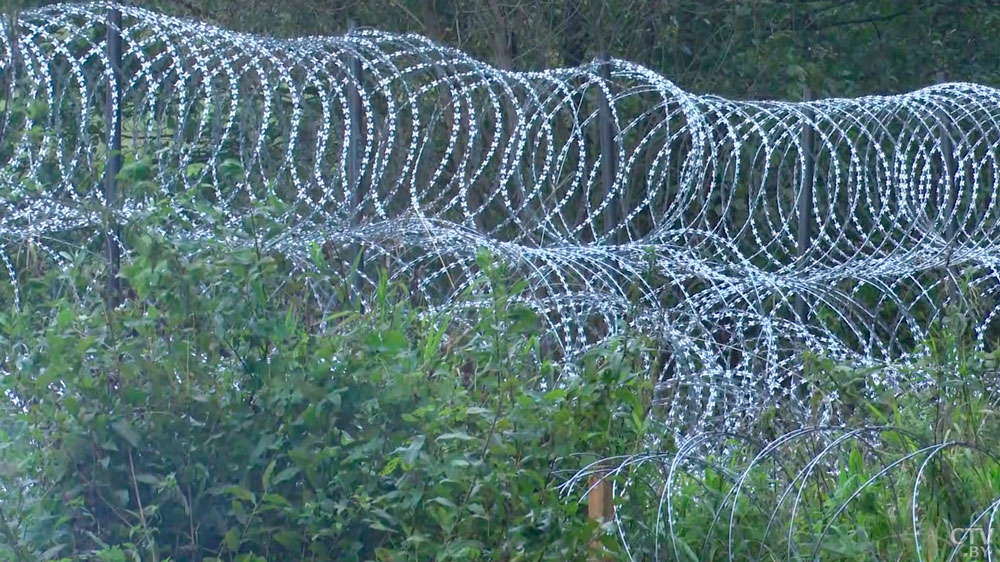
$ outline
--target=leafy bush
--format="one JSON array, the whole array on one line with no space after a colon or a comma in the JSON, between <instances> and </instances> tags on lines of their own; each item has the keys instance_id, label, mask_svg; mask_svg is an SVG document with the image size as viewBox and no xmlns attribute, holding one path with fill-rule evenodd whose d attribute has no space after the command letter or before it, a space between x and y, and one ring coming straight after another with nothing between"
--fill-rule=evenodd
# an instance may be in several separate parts
<instances>
[{"instance_id":1,"label":"leafy bush","mask_svg":"<svg viewBox=\"0 0 1000 562\"><path fill-rule=\"evenodd\" d=\"M469 288L469 302L479 307L473 315L453 317L411 305L404 285L382 280L369 311L349 304L333 315L322 315L307 286L334 276L296 272L279 256L185 242L170 243L128 230L135 253L122 271L126 299L116 307L91 288L104 273L97 259L67 254L68 268L51 270L20 251L22 309L0 313L4 400L0 434L0 560L587 560L599 545L610 559L626 559L625 544L635 559L699 560L812 558L838 560L914 558L946 561L952 552L974 553L974 543L951 544L953 530L970 527L1000 490L995 393L997 355L974 351L956 318L928 344L929 358L913 366L912 387L905 391L878 383L877 373L811 357L807 364L814 400L835 394L842 425L777 433L775 429L796 425L778 409L761 417L746 435L703 436L675 445L654 422L651 382L644 374L642 341L619 339L575 362L575 370L553 364L542 346L540 320L510 297L520 290L482 256L489 286ZM561 484L592 461L618 455L599 470L616 467L617 514L625 542L595 526L578 503L593 471L579 472L569 493Z\"/></svg>"},{"instance_id":2,"label":"leafy bush","mask_svg":"<svg viewBox=\"0 0 1000 562\"><path fill-rule=\"evenodd\" d=\"M635 343L621 342L592 354L574 373L540 359L538 321L530 311L510 302L502 273L480 259L491 272L488 301L470 324L412 309L402 286L382 280L373 309L320 316L300 276L290 276L288 263L267 254L161 241L144 234L130 241L137 251L121 273L129 292L121 306L108 306L104 296L72 288L89 287L101 272L81 257L68 270L40 270L21 283L23 310L0 313L0 337L7 373L0 381L11 400L4 413L0 513L0 560L70 559L84 560L584 560L600 539L611 550L618 544L589 521L577 497L561 497L558 487L566 475L596 457L632 451L639 443L652 392L622 351Z\"/></svg>"},{"instance_id":3,"label":"leafy bush","mask_svg":"<svg viewBox=\"0 0 1000 562\"><path fill-rule=\"evenodd\" d=\"M489 275L466 296L474 313L454 317L412 304L404 284L382 280L370 308L361 312L347 295L351 276L326 267L320 248L309 273L262 249L237 250L205 240L168 242L133 224L124 233L133 252L122 271L123 299L120 305L91 287L103 285L104 267L85 249L63 255L67 267L51 268L29 244L16 252L21 308L15 310L11 284L0 284L3 401L0 419L0 560L392 560L587 560L601 547L609 559L659 559L697 560L813 558L838 560L914 558L942 560L966 547L949 543L953 530L965 527L995 499L1000 482L995 404L997 355L975 352L959 316L925 345L932 354L914 366L909 389L879 383L876 370L851 368L818 357L807 360L813 402L835 395L838 427L791 428L823 421L791 419L777 406L744 435L697 436L675 445L656 420L651 383L643 340L619 338L565 367L551 363L555 355L543 349L541 321L512 297L521 291L483 254L478 263ZM592 474L616 468L616 516L624 542L590 520L579 502ZM259 236L269 228L266 210L232 236ZM147 220L168 225L178 220L166 209ZM330 294L345 304L333 315L323 313ZM324 307L310 295L323 283Z\"/></svg>"},{"instance_id":4,"label":"leafy bush","mask_svg":"<svg viewBox=\"0 0 1000 562\"><path fill-rule=\"evenodd\" d=\"M998 353L975 350L973 328L952 313L926 343L927 355L907 365L903 384L886 376L889 366L848 366L820 357L807 356L808 403L832 400L839 417L831 420L796 418L778 405L739 431L692 435L675 446L657 447L613 460L610 468L625 476L617 509L644 515L620 526L634 560L813 560L836 561L875 560L984 560L997 553L995 513L1000 505L1000 424L997 414ZM592 472L584 471L572 481L585 485Z\"/></svg>"}]
</instances>

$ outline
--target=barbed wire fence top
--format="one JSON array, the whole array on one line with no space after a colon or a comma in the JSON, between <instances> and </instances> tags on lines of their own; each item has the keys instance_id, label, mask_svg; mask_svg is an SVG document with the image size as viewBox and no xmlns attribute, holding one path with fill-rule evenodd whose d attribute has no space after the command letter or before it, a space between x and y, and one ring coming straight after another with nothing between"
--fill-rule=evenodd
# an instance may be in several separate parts
<instances>
[{"instance_id":1,"label":"barbed wire fence top","mask_svg":"<svg viewBox=\"0 0 1000 562\"><path fill-rule=\"evenodd\" d=\"M795 392L804 351L861 365L883 365L882 382L914 383L902 369L920 358L928 331L959 310L985 349L997 334L1000 209L997 204L999 91L975 84L945 84L902 95L806 102L738 101L688 93L652 70L621 60L599 60L587 66L534 72L506 72L418 36L356 30L344 36L279 39L245 35L128 6L94 3L49 6L0 22L0 257L16 290L18 282L17 251L29 245L65 266L64 248L110 248L129 260L130 249L108 224L129 224L169 204L181 221L159 228L164 236L241 246L252 242L231 233L249 213L267 206L280 227L259 241L305 270L313 267L313 251L321 246L348 278L358 255L356 298L368 299L383 267L435 310L460 308L473 313L477 302L461 296L484 276L475 258L482 247L526 283L517 300L539 312L567 363L591 345L634 329L660 342L661 392L678 426L730 425ZM123 162L117 192L108 192L106 171L119 130ZM113 10L120 12L121 62L106 43ZM323 300L332 310L345 304L332 294Z\"/></svg>"}]
</instances>

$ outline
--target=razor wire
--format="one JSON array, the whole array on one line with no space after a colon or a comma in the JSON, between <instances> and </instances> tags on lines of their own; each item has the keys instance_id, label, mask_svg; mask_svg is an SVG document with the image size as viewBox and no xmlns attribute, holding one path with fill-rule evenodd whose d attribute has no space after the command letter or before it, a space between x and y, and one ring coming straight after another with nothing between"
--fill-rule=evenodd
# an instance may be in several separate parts
<instances>
[{"instance_id":1,"label":"razor wire","mask_svg":"<svg viewBox=\"0 0 1000 562\"><path fill-rule=\"evenodd\" d=\"M568 478L560 488L568 497L583 496L601 482L610 483L616 509L607 523L616 530L630 560L749 560L904 559L989 560L996 558L996 516L1000 503L988 476L1000 463L993 451L974 443L955 441L929 442L905 430L885 426L845 427L816 426L799 428L764 441L732 432L708 432L687 437L672 451L651 451L592 462ZM949 479L975 481L986 494L975 498L968 488L957 490ZM951 493L951 509L932 510L931 505L949 504L940 497ZM727 443L728 453L720 456L718 443ZM974 466L976 476L958 474ZM942 526L949 542L940 541ZM947 473L944 484L934 480Z\"/></svg>"},{"instance_id":2,"label":"razor wire","mask_svg":"<svg viewBox=\"0 0 1000 562\"><path fill-rule=\"evenodd\" d=\"M656 341L661 393L676 421L704 427L721 418L731 425L784 397L795 403L804 352L860 365L882 365L879 382L912 383L905 368L923 356L926 336L955 312L967 320L981 349L993 347L1000 309L1000 209L997 199L1000 91L975 84L944 84L901 95L803 102L739 101L689 93L650 69L618 59L538 72L507 72L421 37L358 29L343 36L280 39L241 34L131 6L96 3L53 5L0 22L0 257L17 296L19 251L29 245L64 267L66 246L98 252L108 233L128 261L129 247L107 224L136 224L168 202L178 220L158 233L179 239L220 241L233 247L256 243L305 269L314 268L316 251L341 265L326 287L345 281L361 300L370 298L382 269L435 310L475 312L484 274L476 259L482 248L524 282L516 300L538 312L567 363L594 344L634 330ZM102 181L114 126L121 126L123 167L118 200L106 201ZM279 226L253 241L230 234L262 208ZM105 38L111 9L122 12L120 69L109 57ZM333 310L346 303L314 283L320 301ZM120 99L109 123L105 115L109 99Z\"/></svg>"}]
</instances>

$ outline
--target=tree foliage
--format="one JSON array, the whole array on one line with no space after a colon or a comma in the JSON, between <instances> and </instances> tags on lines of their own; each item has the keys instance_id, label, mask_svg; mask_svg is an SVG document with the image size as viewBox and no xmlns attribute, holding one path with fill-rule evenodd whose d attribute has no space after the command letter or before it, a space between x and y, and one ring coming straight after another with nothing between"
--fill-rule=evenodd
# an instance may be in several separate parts
<instances>
[{"instance_id":1,"label":"tree foliage","mask_svg":"<svg viewBox=\"0 0 1000 562\"><path fill-rule=\"evenodd\" d=\"M592 355L575 374L542 360L538 347L539 322L529 310L509 302L503 273L491 268L490 303L471 324L410 309L404 287L383 280L374 309L315 318L301 281L289 281L287 265L278 257L243 251L170 244L132 228L136 254L121 273L130 294L120 307L110 307L100 294L71 292L99 272L82 259L70 271L44 271L25 285L24 310L0 313L0 339L9 372L0 382L11 400L3 408L4 460L0 487L10 499L0 500L0 560L84 559L201 560L582 560L600 533L577 500L560 496L558 485L589 458L623 453L637 447L649 408L650 386L623 355L628 341Z\"/></svg>"},{"instance_id":2,"label":"tree foliage","mask_svg":"<svg viewBox=\"0 0 1000 562\"><path fill-rule=\"evenodd\" d=\"M15 253L22 276L22 310L13 310L11 294L0 294L3 408L0 412L0 560L585 560L598 545L624 559L624 545L589 521L576 493L563 496L558 485L595 459L655 449L669 455L678 452L656 420L642 340L622 339L592 351L576 368L554 364L539 343L538 319L511 299L518 286L483 255L489 284L471 289L488 304L473 319L448 317L411 305L405 284L383 281L374 308L322 317L310 299L309 283L323 282L321 266L312 274L295 273L281 256L158 239L154 223L125 227L132 255L121 275L128 294L120 307L85 289L106 273L93 247L65 253L66 270L48 269L29 242ZM157 0L143 5L251 32L286 35L342 33L351 21L385 30L418 32L508 68L537 69L585 63L602 51L652 67L685 88L739 97L799 98L808 87L815 96L898 92L945 79L997 84L996 10L985 0L674 1L402 0L315 2L304 0ZM938 363L921 367L937 379L926 390L905 396L869 383L873 374L817 360L811 375L816 397L837 393L850 424L900 427L879 437L903 454L947 440L975 445L952 450L931 468L931 501L921 504L926 559L946 559L948 532L996 495L1000 474L981 452L996 448L997 426L993 410L996 357L968 352L951 327L932 343ZM619 508L623 528L663 540L632 543L638 560L677 551L692 561L758 555L771 517L779 466L756 472L747 484L756 501L724 532L715 526L741 466L740 446L753 453L757 444L735 438L723 460L709 458L679 481L675 543L653 524L663 490L663 466L648 465L618 477L649 485L630 487ZM799 526L795 540L818 547L823 560L911 556L905 494L890 485L863 486L888 449L858 447L843 450L842 461L823 465L825 478L803 488L799 517L822 522L847 501L851 507L822 541L823 526ZM796 424L775 411L759 421L761 435L777 440L777 428ZM815 442L783 451L781 459L813 458ZM121 180L135 190L144 176L134 165ZM913 482L913 466L899 481Z\"/></svg>"},{"instance_id":3,"label":"tree foliage","mask_svg":"<svg viewBox=\"0 0 1000 562\"><path fill-rule=\"evenodd\" d=\"M198 18L239 30L274 35L336 34L345 32L351 23L391 31L419 33L504 67L529 70L585 64L602 52L650 67L686 89L741 98L800 99L807 86L814 97L829 96L842 97L907 91L938 82L942 79L996 85L1000 78L995 62L1000 50L993 37L1000 15L990 0L670 0L585 0L577 3L548 0L340 0L327 2L251 0L147 0L139 4L181 16ZM22 4L51 3L47 0L21 0Z\"/></svg>"}]
</instances>

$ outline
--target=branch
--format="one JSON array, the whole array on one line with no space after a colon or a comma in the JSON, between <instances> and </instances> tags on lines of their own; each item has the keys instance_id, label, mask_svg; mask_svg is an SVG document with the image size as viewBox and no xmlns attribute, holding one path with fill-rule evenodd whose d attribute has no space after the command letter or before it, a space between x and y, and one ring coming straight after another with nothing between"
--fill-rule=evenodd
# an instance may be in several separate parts
<instances>
[{"instance_id":1,"label":"branch","mask_svg":"<svg viewBox=\"0 0 1000 562\"><path fill-rule=\"evenodd\" d=\"M877 16L839 21L820 26L812 22L805 27L805 31L819 31L831 28L859 24L878 23L892 20L910 13L913 9L905 9L886 15Z\"/></svg>"}]
</instances>

